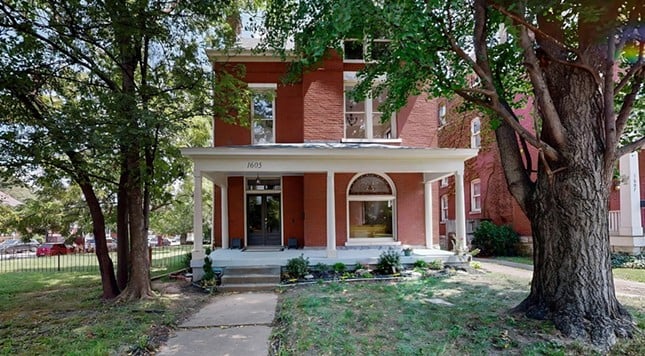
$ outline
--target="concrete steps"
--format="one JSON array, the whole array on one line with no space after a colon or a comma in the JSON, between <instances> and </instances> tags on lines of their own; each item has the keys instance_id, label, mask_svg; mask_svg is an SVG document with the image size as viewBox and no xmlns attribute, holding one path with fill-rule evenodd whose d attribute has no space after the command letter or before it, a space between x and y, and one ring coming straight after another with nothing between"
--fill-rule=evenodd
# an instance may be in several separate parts
<instances>
[{"instance_id":1,"label":"concrete steps","mask_svg":"<svg viewBox=\"0 0 645 356\"><path fill-rule=\"evenodd\" d=\"M223 272L221 279L221 284L218 288L219 291L225 292L262 291L274 290L280 282L280 278L281 266L240 266L238 267L226 267Z\"/></svg>"}]
</instances>

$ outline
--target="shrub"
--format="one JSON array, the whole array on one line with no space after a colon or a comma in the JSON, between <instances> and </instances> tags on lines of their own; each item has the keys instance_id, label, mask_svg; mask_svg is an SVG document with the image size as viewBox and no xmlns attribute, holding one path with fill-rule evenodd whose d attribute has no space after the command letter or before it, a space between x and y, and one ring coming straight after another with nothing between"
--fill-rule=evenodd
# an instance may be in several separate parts
<instances>
[{"instance_id":1,"label":"shrub","mask_svg":"<svg viewBox=\"0 0 645 356\"><path fill-rule=\"evenodd\" d=\"M440 259L436 259L434 260L428 264L428 268L429 268L433 270L440 270L444 268L444 261Z\"/></svg>"},{"instance_id":2,"label":"shrub","mask_svg":"<svg viewBox=\"0 0 645 356\"><path fill-rule=\"evenodd\" d=\"M414 262L413 267L416 268L426 268L428 267L428 263L424 260L418 260Z\"/></svg>"},{"instance_id":3,"label":"shrub","mask_svg":"<svg viewBox=\"0 0 645 356\"><path fill-rule=\"evenodd\" d=\"M515 256L517 253L517 246L519 242L519 235L508 226L499 226L484 220L474 232L474 238L472 241L472 246L481 250L481 256Z\"/></svg>"},{"instance_id":4,"label":"shrub","mask_svg":"<svg viewBox=\"0 0 645 356\"><path fill-rule=\"evenodd\" d=\"M401 264L400 261L401 256L399 251L395 250L389 247L388 250L383 252L379 257L377 265L377 270L384 274L393 274L397 273L400 269Z\"/></svg>"},{"instance_id":5,"label":"shrub","mask_svg":"<svg viewBox=\"0 0 645 356\"><path fill-rule=\"evenodd\" d=\"M332 265L333 272L334 271L337 275L341 275L345 273L347 269L346 265L345 264L341 262L338 262Z\"/></svg>"},{"instance_id":6,"label":"shrub","mask_svg":"<svg viewBox=\"0 0 645 356\"><path fill-rule=\"evenodd\" d=\"M303 254L299 255L301 256L291 259L289 259L286 266L287 273L294 278L303 278L308 272L309 263L309 259L305 258Z\"/></svg>"},{"instance_id":7,"label":"shrub","mask_svg":"<svg viewBox=\"0 0 645 356\"><path fill-rule=\"evenodd\" d=\"M626 268L641 269L645 269L645 255L642 254L637 256L629 255L622 253L614 253L611 257L612 268Z\"/></svg>"},{"instance_id":8,"label":"shrub","mask_svg":"<svg viewBox=\"0 0 645 356\"><path fill-rule=\"evenodd\" d=\"M190 264L192 259L192 253L190 252L183 254L181 261L181 265L182 267L188 269L186 270L190 270L191 266Z\"/></svg>"},{"instance_id":9,"label":"shrub","mask_svg":"<svg viewBox=\"0 0 645 356\"><path fill-rule=\"evenodd\" d=\"M326 264L321 262L322 263L317 263L314 267L314 269L320 273L325 273L329 271L330 270L330 266Z\"/></svg>"},{"instance_id":10,"label":"shrub","mask_svg":"<svg viewBox=\"0 0 645 356\"><path fill-rule=\"evenodd\" d=\"M204 259L204 263L203 267L204 271L204 274L202 278L202 283L203 283L215 280L215 274L212 267L212 262L210 258L209 257L205 257Z\"/></svg>"},{"instance_id":11,"label":"shrub","mask_svg":"<svg viewBox=\"0 0 645 356\"><path fill-rule=\"evenodd\" d=\"M480 262L476 261L471 261L470 263L470 267L477 270L481 269L482 266Z\"/></svg>"}]
</instances>

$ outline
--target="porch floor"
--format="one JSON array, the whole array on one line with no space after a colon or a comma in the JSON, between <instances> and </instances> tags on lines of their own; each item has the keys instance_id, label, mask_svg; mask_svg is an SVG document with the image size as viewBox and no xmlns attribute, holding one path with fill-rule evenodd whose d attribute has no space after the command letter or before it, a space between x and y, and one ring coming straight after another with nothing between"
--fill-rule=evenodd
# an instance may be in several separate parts
<instances>
[{"instance_id":1,"label":"porch floor","mask_svg":"<svg viewBox=\"0 0 645 356\"><path fill-rule=\"evenodd\" d=\"M321 263L329 265L339 262L349 265L358 263L373 265L377 263L379 256L389 248L385 246L338 248L336 257L328 259L326 250L309 248L301 249L285 249L281 251L245 251L237 249L217 249L212 251L210 255L212 266L218 268L234 266L286 266L288 260L298 257L302 254L306 258L308 258L311 266ZM411 264L418 260L429 262L440 259L449 264L462 262L455 256L454 252L436 249L427 249L419 248L413 250L410 256L404 256L401 252L401 264Z\"/></svg>"}]
</instances>

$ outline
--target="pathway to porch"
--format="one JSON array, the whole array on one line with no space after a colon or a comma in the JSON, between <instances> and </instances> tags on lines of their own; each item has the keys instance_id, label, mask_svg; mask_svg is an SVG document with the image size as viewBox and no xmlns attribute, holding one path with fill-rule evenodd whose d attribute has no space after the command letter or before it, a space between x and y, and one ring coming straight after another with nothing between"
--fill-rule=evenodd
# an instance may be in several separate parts
<instances>
[{"instance_id":1,"label":"pathway to porch","mask_svg":"<svg viewBox=\"0 0 645 356\"><path fill-rule=\"evenodd\" d=\"M388 250L388 246L375 246L367 247L338 248L336 257L328 258L326 249L285 249L281 251L256 250L220 249L213 250L210 255L213 267L246 266L286 266L288 260L298 257L302 254L306 258L308 258L311 266L321 263L329 265L339 262L349 265L358 263L376 265L380 254ZM440 259L447 263L459 263L454 252L435 249L427 249L419 248L413 250L411 256L401 256L401 263L406 264L411 264L420 259L430 262Z\"/></svg>"}]
</instances>

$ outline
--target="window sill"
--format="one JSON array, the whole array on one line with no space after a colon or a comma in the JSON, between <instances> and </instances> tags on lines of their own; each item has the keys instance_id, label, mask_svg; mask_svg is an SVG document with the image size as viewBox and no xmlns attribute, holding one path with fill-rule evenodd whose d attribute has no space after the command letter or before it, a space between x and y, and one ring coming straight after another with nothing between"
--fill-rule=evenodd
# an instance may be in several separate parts
<instances>
[{"instance_id":1,"label":"window sill","mask_svg":"<svg viewBox=\"0 0 645 356\"><path fill-rule=\"evenodd\" d=\"M351 236L345 244L345 246L384 246L382 245L389 246L401 246L401 241L395 241L394 238L352 238Z\"/></svg>"},{"instance_id":2,"label":"window sill","mask_svg":"<svg viewBox=\"0 0 645 356\"><path fill-rule=\"evenodd\" d=\"M473 210L475 211L470 211L469 214L481 214L481 210Z\"/></svg>"},{"instance_id":3,"label":"window sill","mask_svg":"<svg viewBox=\"0 0 645 356\"><path fill-rule=\"evenodd\" d=\"M402 143L402 141L399 137L399 139L349 139L343 138L342 140L341 138L341 143L381 143L398 144Z\"/></svg>"}]
</instances>

